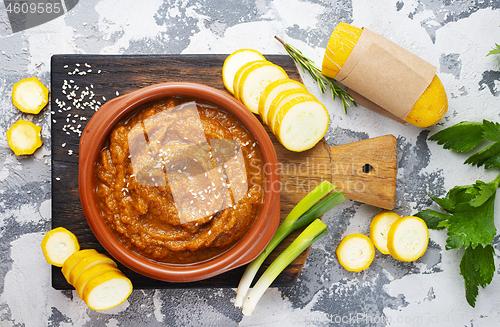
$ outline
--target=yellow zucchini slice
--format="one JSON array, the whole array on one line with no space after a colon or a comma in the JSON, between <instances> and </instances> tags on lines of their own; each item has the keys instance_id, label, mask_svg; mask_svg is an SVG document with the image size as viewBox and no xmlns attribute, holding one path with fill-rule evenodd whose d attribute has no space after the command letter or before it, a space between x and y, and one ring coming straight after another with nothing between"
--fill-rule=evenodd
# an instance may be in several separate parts
<instances>
[{"instance_id":1,"label":"yellow zucchini slice","mask_svg":"<svg viewBox=\"0 0 500 327\"><path fill-rule=\"evenodd\" d=\"M266 125L268 124L267 117L268 112L272 102L282 91L293 89L299 89L297 90L307 91L306 87L301 83L287 78L275 81L269 84L264 90L260 98L259 105L259 114L262 120Z\"/></svg>"},{"instance_id":2,"label":"yellow zucchini slice","mask_svg":"<svg viewBox=\"0 0 500 327\"><path fill-rule=\"evenodd\" d=\"M67 258L76 252L80 250L80 246L78 241L75 235L68 230L62 227L58 227L46 233L41 243L42 251L47 262L52 265L59 267L62 267Z\"/></svg>"},{"instance_id":3,"label":"yellow zucchini slice","mask_svg":"<svg viewBox=\"0 0 500 327\"><path fill-rule=\"evenodd\" d=\"M397 220L401 217L397 214L391 211L382 211L375 216L372 221L370 225L370 236L376 248L383 254L390 254L387 245L387 239L390 227Z\"/></svg>"},{"instance_id":4,"label":"yellow zucchini slice","mask_svg":"<svg viewBox=\"0 0 500 327\"><path fill-rule=\"evenodd\" d=\"M236 99L241 100L239 92L239 88L242 75L249 69L254 66L269 62L266 60L258 60L256 61L248 62L238 69L235 75L233 83L233 94Z\"/></svg>"},{"instance_id":5,"label":"yellow zucchini slice","mask_svg":"<svg viewBox=\"0 0 500 327\"><path fill-rule=\"evenodd\" d=\"M315 146L324 136L328 130L329 122L329 115L325 106L315 99L311 99L306 97L298 97L287 102L280 107L274 121L275 134L283 146L289 150L299 152L307 150Z\"/></svg>"},{"instance_id":6,"label":"yellow zucchini slice","mask_svg":"<svg viewBox=\"0 0 500 327\"><path fill-rule=\"evenodd\" d=\"M72 285L74 285L79 276L83 272L87 269L92 267L95 265L102 263L114 264L116 266L115 262L111 259L105 255L100 253L89 253L89 254L81 258L73 267L69 273L69 280L68 282Z\"/></svg>"},{"instance_id":7,"label":"yellow zucchini slice","mask_svg":"<svg viewBox=\"0 0 500 327\"><path fill-rule=\"evenodd\" d=\"M34 124L31 122L20 119L15 123L7 130L6 135L8 144L10 148L14 151L15 155L29 155L34 153L39 147L43 145L43 141L41 139L41 127Z\"/></svg>"},{"instance_id":8,"label":"yellow zucchini slice","mask_svg":"<svg viewBox=\"0 0 500 327\"><path fill-rule=\"evenodd\" d=\"M267 62L255 65L245 71L241 76L238 87L238 91L239 100L253 113L258 114L258 107L260 98L265 88L271 83L277 80L288 78L288 76L285 71L281 67L270 62Z\"/></svg>"},{"instance_id":9,"label":"yellow zucchini slice","mask_svg":"<svg viewBox=\"0 0 500 327\"><path fill-rule=\"evenodd\" d=\"M91 254L95 254L99 253L96 250L92 249L83 249L85 250L80 250L74 253L67 258L64 262L62 266L62 272L64 276L68 282L69 284L69 278L72 268L83 258Z\"/></svg>"},{"instance_id":10,"label":"yellow zucchini slice","mask_svg":"<svg viewBox=\"0 0 500 327\"><path fill-rule=\"evenodd\" d=\"M359 233L356 233L345 236L337 247L336 252L337 258L340 264L348 271L357 272L361 271L369 267L373 260L375 255L375 248L370 238L363 234Z\"/></svg>"},{"instance_id":11,"label":"yellow zucchini slice","mask_svg":"<svg viewBox=\"0 0 500 327\"><path fill-rule=\"evenodd\" d=\"M235 75L238 70L245 64L251 62L259 60L265 60L264 56L259 52L255 50L251 49L241 49L234 52L228 56L224 62L222 70L223 83L226 89L232 94L234 94L233 84Z\"/></svg>"},{"instance_id":12,"label":"yellow zucchini slice","mask_svg":"<svg viewBox=\"0 0 500 327\"><path fill-rule=\"evenodd\" d=\"M17 83L13 85L12 96L12 102L17 108L23 112L31 114L37 114L47 105L48 101L48 96L49 92L48 88L41 83L37 77L23 79Z\"/></svg>"},{"instance_id":13,"label":"yellow zucchini slice","mask_svg":"<svg viewBox=\"0 0 500 327\"><path fill-rule=\"evenodd\" d=\"M79 297L83 299L82 291L89 280L103 273L111 270L115 271L119 271L114 262L113 264L107 263L98 263L82 272L76 280L73 285L75 288Z\"/></svg>"},{"instance_id":14,"label":"yellow zucchini slice","mask_svg":"<svg viewBox=\"0 0 500 327\"><path fill-rule=\"evenodd\" d=\"M276 135L275 128L275 123L276 123L275 119L281 108L284 104L290 101L295 98L299 98L317 99L313 95L306 90L294 89L290 89L280 92L273 100L269 108L267 115L267 124L273 133Z\"/></svg>"},{"instance_id":15,"label":"yellow zucchini slice","mask_svg":"<svg viewBox=\"0 0 500 327\"><path fill-rule=\"evenodd\" d=\"M416 260L422 256L426 251L428 245L429 233L426 223L420 218L412 216L402 217L392 224L388 234L387 244L390 254L396 259L402 261L407 261L407 262Z\"/></svg>"},{"instance_id":16,"label":"yellow zucchini slice","mask_svg":"<svg viewBox=\"0 0 500 327\"><path fill-rule=\"evenodd\" d=\"M131 281L124 275L121 272L113 270L109 270L92 278L87 282L82 291L82 297L88 307L93 310L100 311L110 309L123 303L129 296L133 289Z\"/></svg>"}]
</instances>

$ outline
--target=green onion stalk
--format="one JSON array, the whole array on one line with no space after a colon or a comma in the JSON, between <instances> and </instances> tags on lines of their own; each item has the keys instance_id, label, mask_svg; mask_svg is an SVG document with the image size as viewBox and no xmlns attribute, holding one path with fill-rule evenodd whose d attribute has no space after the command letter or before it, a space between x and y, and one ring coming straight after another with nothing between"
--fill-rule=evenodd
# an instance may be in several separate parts
<instances>
[{"instance_id":1,"label":"green onion stalk","mask_svg":"<svg viewBox=\"0 0 500 327\"><path fill-rule=\"evenodd\" d=\"M327 181L324 181L303 198L294 208L278 228L275 234L267 246L261 254L247 266L238 286L235 302L235 307L241 307L244 299L257 272L267 257L276 247L281 241L293 231L305 226L340 203L345 199L344 195L339 190L334 192L325 197L329 193L336 187Z\"/></svg>"},{"instance_id":2,"label":"green onion stalk","mask_svg":"<svg viewBox=\"0 0 500 327\"><path fill-rule=\"evenodd\" d=\"M254 310L257 303L267 289L280 273L300 254L309 246L313 243L327 234L327 227L321 220L316 219L280 254L266 270L252 289L247 298L243 306L243 314L247 316L251 315Z\"/></svg>"}]
</instances>

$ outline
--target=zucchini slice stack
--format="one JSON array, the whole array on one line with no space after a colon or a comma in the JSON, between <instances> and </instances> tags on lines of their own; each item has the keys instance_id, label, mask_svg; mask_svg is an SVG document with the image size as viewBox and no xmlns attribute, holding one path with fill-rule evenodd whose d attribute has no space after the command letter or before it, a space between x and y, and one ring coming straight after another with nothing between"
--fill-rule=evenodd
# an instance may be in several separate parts
<instances>
[{"instance_id":1,"label":"zucchini slice stack","mask_svg":"<svg viewBox=\"0 0 500 327\"><path fill-rule=\"evenodd\" d=\"M289 79L285 71L280 67L268 61L257 51L250 49L241 49L231 54L225 61L222 72L223 80L226 89L245 105L252 113L258 114L284 147L291 151L302 152L315 146L325 136L329 123L329 115L325 106L309 93L304 85L296 81Z\"/></svg>"}]
</instances>

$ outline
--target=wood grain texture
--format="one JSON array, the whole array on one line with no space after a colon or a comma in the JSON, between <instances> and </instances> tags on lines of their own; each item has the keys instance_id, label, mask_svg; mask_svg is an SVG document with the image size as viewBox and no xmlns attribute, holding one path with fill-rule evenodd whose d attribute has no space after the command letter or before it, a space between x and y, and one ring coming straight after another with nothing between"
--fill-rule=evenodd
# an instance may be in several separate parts
<instances>
[{"instance_id":1,"label":"wood grain texture","mask_svg":"<svg viewBox=\"0 0 500 327\"><path fill-rule=\"evenodd\" d=\"M52 228L64 226L75 234L83 248L96 248L99 252L106 253L91 231L83 214L78 192L78 157L79 131L83 131L88 120L99 106L107 101L145 86L168 81L185 81L202 83L227 92L223 86L221 72L223 63L227 55L143 55L119 56L89 55L54 55L51 62L52 154ZM281 179L280 187L281 191L281 221L302 198L324 180L332 181L350 199L387 209L393 209L395 201L397 156L396 139L392 135L331 147L323 140L310 150L299 153L288 151L281 145L270 131L265 127L275 147L278 156ZM120 269L131 279L136 289L167 288L237 287L245 266L203 281L188 283L171 283L150 279L119 264ZM308 254L308 248L285 269L275 281L272 286L290 286L297 280ZM291 79L302 81L293 61L287 56L268 54L267 59L283 67ZM296 231L286 238L266 260L258 275L286 248L301 231ZM59 268L52 267L52 286L57 289L72 289L62 275ZM370 171L362 171L366 163L372 167Z\"/></svg>"},{"instance_id":2,"label":"wood grain texture","mask_svg":"<svg viewBox=\"0 0 500 327\"><path fill-rule=\"evenodd\" d=\"M338 186L338 189L343 192L346 198L389 210L393 209L395 204L397 171L397 139L392 134L342 145L329 147L332 160L332 183Z\"/></svg>"},{"instance_id":3,"label":"wood grain texture","mask_svg":"<svg viewBox=\"0 0 500 327\"><path fill-rule=\"evenodd\" d=\"M95 107L118 96L152 84L170 81L185 81L202 83L225 91L222 81L221 71L226 55L135 55L131 56L83 55L54 55L51 62L52 158L52 228L63 226L76 234L82 248L94 248L102 253L106 253L92 233L83 214L78 192L78 154L79 134L74 130L83 130ZM302 153L291 152L282 147L273 135L268 131L277 151L281 173L281 221L285 218L289 211L311 190L324 179L330 179L328 145L323 140L315 148ZM119 264L120 269L131 279L135 289L161 288L237 287L245 266L207 280L190 283L171 283L155 280L141 275ZM298 257L274 282L272 286L290 286L295 282L301 271L308 254L308 249ZM288 56L276 55L269 55L265 57L284 68L291 79L302 81L293 61ZM57 289L72 289L62 275L59 268L53 267L52 274L52 286ZM259 276L272 260L298 235L297 231L284 240L280 246L269 257L260 271Z\"/></svg>"}]
</instances>

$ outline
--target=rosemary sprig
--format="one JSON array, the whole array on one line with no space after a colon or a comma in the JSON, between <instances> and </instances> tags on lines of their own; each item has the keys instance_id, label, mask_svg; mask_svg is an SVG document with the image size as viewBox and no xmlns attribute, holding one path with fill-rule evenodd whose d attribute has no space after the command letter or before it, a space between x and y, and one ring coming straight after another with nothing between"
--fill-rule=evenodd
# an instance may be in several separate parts
<instances>
[{"instance_id":1,"label":"rosemary sprig","mask_svg":"<svg viewBox=\"0 0 500 327\"><path fill-rule=\"evenodd\" d=\"M346 90L337 85L335 80L329 77L325 76L314 62L303 55L301 51L289 44L282 41L279 37L275 36L275 37L283 46L292 59L298 64L299 64L303 71L307 71L318 84L320 90L323 94L328 88L331 92L333 100L335 100L337 96L341 99L343 108L345 113L347 113L347 107L352 105L357 106L357 105L353 98L348 94Z\"/></svg>"}]
</instances>

